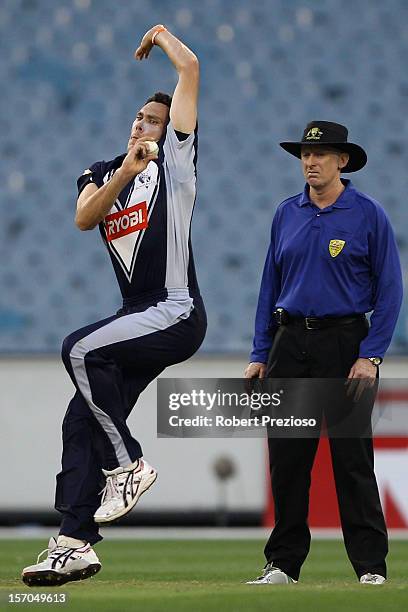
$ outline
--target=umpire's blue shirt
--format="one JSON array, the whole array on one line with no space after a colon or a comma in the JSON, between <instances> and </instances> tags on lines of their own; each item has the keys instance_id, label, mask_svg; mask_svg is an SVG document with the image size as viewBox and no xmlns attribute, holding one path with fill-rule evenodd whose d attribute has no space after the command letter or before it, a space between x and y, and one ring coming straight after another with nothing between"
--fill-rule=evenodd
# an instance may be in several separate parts
<instances>
[{"instance_id":1,"label":"umpire's blue shirt","mask_svg":"<svg viewBox=\"0 0 408 612\"><path fill-rule=\"evenodd\" d=\"M383 356L389 346L397 320L402 300L402 274L394 235L389 221L382 207L373 199L355 189L349 180L342 179L345 189L334 204L320 210L309 198L309 186L306 185L304 192L286 200L279 205L272 223L271 241L263 273L256 317L255 332L251 361L266 363L276 329L272 316L274 309L281 306L293 316L336 317L373 311L369 333L360 346L360 357Z\"/></svg>"}]
</instances>

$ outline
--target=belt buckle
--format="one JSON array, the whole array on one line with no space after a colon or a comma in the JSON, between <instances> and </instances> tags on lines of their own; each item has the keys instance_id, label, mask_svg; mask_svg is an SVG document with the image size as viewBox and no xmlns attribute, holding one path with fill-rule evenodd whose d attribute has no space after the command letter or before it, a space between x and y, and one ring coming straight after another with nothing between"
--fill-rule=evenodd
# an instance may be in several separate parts
<instances>
[{"instance_id":1,"label":"belt buckle","mask_svg":"<svg viewBox=\"0 0 408 612\"><path fill-rule=\"evenodd\" d=\"M283 323L283 312L284 312L282 308L277 308L274 313L276 322L278 326L281 326Z\"/></svg>"},{"instance_id":2,"label":"belt buckle","mask_svg":"<svg viewBox=\"0 0 408 612\"><path fill-rule=\"evenodd\" d=\"M316 329L312 326L312 318L308 317L306 317L305 320L305 326L307 330L312 330Z\"/></svg>"}]
</instances>

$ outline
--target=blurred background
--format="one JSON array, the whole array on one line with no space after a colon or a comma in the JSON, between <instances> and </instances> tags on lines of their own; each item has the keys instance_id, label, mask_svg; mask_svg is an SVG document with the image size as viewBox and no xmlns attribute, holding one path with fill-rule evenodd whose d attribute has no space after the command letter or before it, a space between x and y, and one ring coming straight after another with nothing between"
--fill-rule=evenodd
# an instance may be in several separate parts
<instances>
[{"instance_id":1,"label":"blurred background","mask_svg":"<svg viewBox=\"0 0 408 612\"><path fill-rule=\"evenodd\" d=\"M1 186L0 267L0 463L6 467L7 494L0 494L0 517L3 524L57 520L52 508L55 473L59 470L61 420L73 389L58 358L62 339L73 330L111 314L120 306L120 295L108 257L97 232L78 232L73 222L76 200L76 178L93 162L123 153L137 108L156 90L173 92L177 75L160 48L152 51L149 61L137 64L132 57L143 33L156 23L163 23L197 53L201 63L200 128L198 197L193 225L193 244L198 275L209 318L208 335L199 354L187 364L167 370L166 376L241 377L250 350L259 284L274 210L281 200L302 190L303 182L299 164L278 146L280 140L298 140L308 120L332 120L349 126L349 139L362 145L368 153L368 166L352 178L356 186L381 202L394 227L406 281L408 270L408 175L408 76L405 65L408 52L408 3L404 0L342 0L259 0L253 3L243 0L119 0L2 0L0 7L0 77L3 84L0 99L0 180ZM137 524L260 524L271 519L263 440L157 440L155 430L155 384L149 387L131 417L131 428L144 443L145 455L160 471L158 483L132 516ZM407 469L407 439L391 429L377 440L377 462L382 495L390 526L408 527L408 489L402 475ZM406 298L383 371L386 377L404 379L408 371L408 302ZM319 471L312 509L312 525L335 528L338 524L335 503L329 513L316 510L327 487L327 474ZM408 387L399 384L398 407L408 408ZM174 482L175 469L181 480Z\"/></svg>"}]
</instances>

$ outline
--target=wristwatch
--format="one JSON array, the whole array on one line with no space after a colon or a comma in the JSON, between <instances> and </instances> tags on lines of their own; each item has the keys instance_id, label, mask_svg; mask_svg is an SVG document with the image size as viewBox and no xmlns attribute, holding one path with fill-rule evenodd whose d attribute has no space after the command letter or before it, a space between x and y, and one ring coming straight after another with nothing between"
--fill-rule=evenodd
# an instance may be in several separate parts
<instances>
[{"instance_id":1,"label":"wristwatch","mask_svg":"<svg viewBox=\"0 0 408 612\"><path fill-rule=\"evenodd\" d=\"M374 357L370 357L368 358L373 365L378 366L383 362L383 359L380 357L376 356Z\"/></svg>"}]
</instances>

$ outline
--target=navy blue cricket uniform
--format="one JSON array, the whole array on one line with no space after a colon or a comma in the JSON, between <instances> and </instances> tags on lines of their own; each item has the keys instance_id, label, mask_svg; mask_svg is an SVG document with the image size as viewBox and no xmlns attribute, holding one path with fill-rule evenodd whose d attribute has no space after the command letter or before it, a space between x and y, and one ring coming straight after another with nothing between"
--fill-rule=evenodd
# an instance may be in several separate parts
<instances>
[{"instance_id":1,"label":"navy blue cricket uniform","mask_svg":"<svg viewBox=\"0 0 408 612\"><path fill-rule=\"evenodd\" d=\"M254 342L250 360L267 364L266 376L272 378L347 378L351 368L359 357L383 357L391 341L402 299L402 276L394 235L386 214L378 203L355 189L349 180L341 179L345 187L335 203L323 209L318 208L310 199L308 185L304 192L286 200L278 208L272 224L271 241L264 269L257 310ZM358 577L368 572L386 577L387 534L374 471L373 443L371 436L359 437L352 438L331 436L329 440L344 540L349 558ZM275 509L275 526L265 548L266 559L294 579L298 579L301 567L309 551L310 533L307 522L312 467L319 442L319 438L297 438L289 439L268 437L272 489ZM287 311L286 324L279 325L272 313L279 306ZM314 317L322 326L305 326L305 317ZM321 402L315 408L330 416L330 407ZM332 403L340 415L345 408L332 398ZM373 310L369 327L364 314ZM302 402L306 407L308 398L303 396Z\"/></svg>"},{"instance_id":2,"label":"navy blue cricket uniform","mask_svg":"<svg viewBox=\"0 0 408 612\"><path fill-rule=\"evenodd\" d=\"M56 509L63 513L60 533L92 544L101 539L93 515L100 504L101 470L129 465L142 456L141 445L131 434L126 421L142 390L168 366L186 360L196 352L204 339L206 328L206 315L196 279L190 236L191 222L196 194L197 130L189 135L176 132L170 122L159 144L159 158L153 161L125 187L99 227L102 239L109 253L123 298L123 306L117 314L72 333L63 342L62 359L76 389L63 422L63 446L62 471L57 475ZM121 155L113 160L94 163L78 180L79 193L91 182L101 188L121 165L126 155Z\"/></svg>"}]
</instances>

